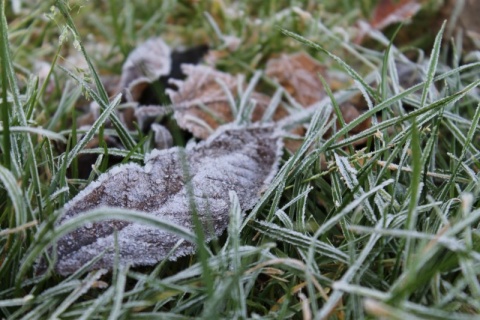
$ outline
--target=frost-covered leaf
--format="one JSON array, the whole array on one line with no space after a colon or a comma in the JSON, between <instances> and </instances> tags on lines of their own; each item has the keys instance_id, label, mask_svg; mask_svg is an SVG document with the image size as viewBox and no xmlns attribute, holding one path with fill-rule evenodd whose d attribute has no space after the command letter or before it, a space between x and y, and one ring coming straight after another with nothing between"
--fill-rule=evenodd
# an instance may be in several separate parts
<instances>
[{"instance_id":1,"label":"frost-covered leaf","mask_svg":"<svg viewBox=\"0 0 480 320\"><path fill-rule=\"evenodd\" d=\"M266 75L277 80L295 99L298 102L303 106L306 107L322 99L325 95L324 89L318 75L319 73L326 77L326 70L324 66L304 52L300 52L291 55L283 54L279 57L268 61L266 69Z\"/></svg>"},{"instance_id":2,"label":"frost-covered leaf","mask_svg":"<svg viewBox=\"0 0 480 320\"><path fill-rule=\"evenodd\" d=\"M171 69L171 48L160 38L152 38L143 43L130 53L122 68L122 75L119 84L119 89L121 90L127 87L131 96L129 98L136 102L145 88L151 83L156 80L161 76L168 75Z\"/></svg>"},{"instance_id":3,"label":"frost-covered leaf","mask_svg":"<svg viewBox=\"0 0 480 320\"><path fill-rule=\"evenodd\" d=\"M379 30L383 29L389 25L399 22L403 22L409 19L413 16L420 10L421 6L416 0L380 0L377 5L374 11L373 15L371 19L370 24L373 28Z\"/></svg>"},{"instance_id":4,"label":"frost-covered leaf","mask_svg":"<svg viewBox=\"0 0 480 320\"><path fill-rule=\"evenodd\" d=\"M358 20L357 25L359 28L358 33L354 42L358 44L362 43L366 35L377 30L382 30L395 23L405 22L412 18L421 9L421 5L418 0L381 0L377 2L369 21Z\"/></svg>"},{"instance_id":5,"label":"frost-covered leaf","mask_svg":"<svg viewBox=\"0 0 480 320\"><path fill-rule=\"evenodd\" d=\"M148 130L148 128L154 120L160 121L171 112L169 108L164 107L156 105L146 105L144 106L140 106L135 109L133 114L135 119L138 124L138 127L142 130Z\"/></svg>"},{"instance_id":6,"label":"frost-covered leaf","mask_svg":"<svg viewBox=\"0 0 480 320\"><path fill-rule=\"evenodd\" d=\"M230 207L229 191L236 191L242 210L250 209L256 202L262 189L270 182L276 172L281 150L281 140L275 126L267 125L245 127L228 125L221 128L207 140L186 149L176 147L165 150L156 150L145 157L145 167L133 163L117 166L101 176L67 204L58 224L62 224L86 211L105 206L138 210L167 220L194 231L192 217L192 199L195 205L195 209L209 239L221 234L228 224L228 215ZM116 220L110 220L87 224L61 238L56 245L58 259L55 269L62 274L70 274L99 254L106 250L105 255L91 268L112 268L115 258L114 250L115 245L114 234L117 233L120 264L151 265L163 259L166 255L180 239L174 235L147 225ZM194 244L186 242L170 257L173 259L194 252Z\"/></svg>"},{"instance_id":7,"label":"frost-covered leaf","mask_svg":"<svg viewBox=\"0 0 480 320\"><path fill-rule=\"evenodd\" d=\"M175 112L175 118L179 126L190 131L196 138L206 139L220 125L232 122L235 118L235 98L237 98L237 91L239 86L243 86L243 77L239 75L236 76L216 70L210 67L206 66L184 64L182 68L187 77L184 81L174 80L170 81L177 86L178 90L167 90L169 95ZM253 92L250 98L255 102L255 108L252 115L252 121L256 121L260 120L269 103L269 98L259 93Z\"/></svg>"},{"instance_id":8,"label":"frost-covered leaf","mask_svg":"<svg viewBox=\"0 0 480 320\"><path fill-rule=\"evenodd\" d=\"M160 149L167 149L173 146L173 138L170 132L165 126L155 123L151 125L151 128L154 133L155 148Z\"/></svg>"}]
</instances>

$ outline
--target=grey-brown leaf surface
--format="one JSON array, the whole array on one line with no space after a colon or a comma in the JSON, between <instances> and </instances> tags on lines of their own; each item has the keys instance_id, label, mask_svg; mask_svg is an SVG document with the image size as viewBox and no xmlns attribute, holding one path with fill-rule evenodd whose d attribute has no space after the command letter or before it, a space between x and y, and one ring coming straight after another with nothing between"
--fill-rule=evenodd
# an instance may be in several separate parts
<instances>
[{"instance_id":1,"label":"grey-brown leaf surface","mask_svg":"<svg viewBox=\"0 0 480 320\"><path fill-rule=\"evenodd\" d=\"M128 100L133 99L133 101L139 100L138 99L145 87L163 75L168 75L171 69L171 48L160 38L152 38L143 43L130 53L122 68L122 73L118 88L120 90L127 88L131 96L127 96Z\"/></svg>"},{"instance_id":2,"label":"grey-brown leaf surface","mask_svg":"<svg viewBox=\"0 0 480 320\"><path fill-rule=\"evenodd\" d=\"M243 85L243 75L238 75L234 76L228 73L222 72L207 66L183 64L182 69L187 76L186 80L170 80L171 83L177 86L178 90L167 90L172 102L173 107L175 111L174 115L177 122L180 127L189 131L196 137L201 139L205 139L211 135L219 125L232 122L235 118L229 100L228 93L233 99L238 98L238 87ZM251 120L255 122L260 120L270 101L268 96L253 91L250 97L252 101L256 101Z\"/></svg>"},{"instance_id":3,"label":"grey-brown leaf surface","mask_svg":"<svg viewBox=\"0 0 480 320\"><path fill-rule=\"evenodd\" d=\"M218 126L218 122L228 123L232 121L233 117L227 94L224 89L229 91L232 96L234 96L238 85L243 81L239 76L235 76L219 71L207 66L199 66L184 64L181 69L187 76L185 81L174 80L170 81L177 86L179 90L167 90L173 105L175 106L175 118L179 126L188 130L196 137L206 139L214 130ZM207 107L208 112L204 110ZM224 84L223 88L220 83Z\"/></svg>"},{"instance_id":4,"label":"grey-brown leaf surface","mask_svg":"<svg viewBox=\"0 0 480 320\"><path fill-rule=\"evenodd\" d=\"M251 208L257 201L263 187L269 183L276 172L281 150L281 139L273 126L264 126L243 127L228 125L221 128L207 140L187 149L182 149L177 147L164 150L156 150L146 157L144 166L129 164L119 166L102 175L67 204L64 213L58 222L60 224L86 211L103 206L118 207L139 210L171 221L188 229L193 230L189 191L191 189L197 212L209 239L221 234L227 226L230 206L229 190L236 192L243 210ZM180 239L176 236L150 226L111 219L93 224L88 224L61 238L57 243L58 259L56 270L63 275L72 273L100 253L108 249L102 259L91 268L111 268L114 262L114 233L117 232L120 263L135 265L152 265L163 259ZM170 257L173 259L194 252L194 244L186 242Z\"/></svg>"}]
</instances>

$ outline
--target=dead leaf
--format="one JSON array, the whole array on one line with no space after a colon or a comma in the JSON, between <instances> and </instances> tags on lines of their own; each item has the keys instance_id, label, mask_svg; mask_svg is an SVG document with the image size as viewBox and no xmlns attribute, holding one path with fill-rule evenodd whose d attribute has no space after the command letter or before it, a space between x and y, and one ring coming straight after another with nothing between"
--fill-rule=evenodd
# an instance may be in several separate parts
<instances>
[{"instance_id":1,"label":"dead leaf","mask_svg":"<svg viewBox=\"0 0 480 320\"><path fill-rule=\"evenodd\" d=\"M154 136L155 148L158 149L167 149L173 146L173 138L170 132L165 126L155 123L154 122L151 126L152 131L154 132Z\"/></svg>"},{"instance_id":2,"label":"dead leaf","mask_svg":"<svg viewBox=\"0 0 480 320\"><path fill-rule=\"evenodd\" d=\"M294 99L304 107L307 107L316 102L322 99L325 95L324 89L318 75L319 73L326 78L326 68L305 52L301 52L289 55L283 54L278 58L268 60L266 68L266 75L277 80L281 86L285 88L290 93Z\"/></svg>"},{"instance_id":3,"label":"dead leaf","mask_svg":"<svg viewBox=\"0 0 480 320\"><path fill-rule=\"evenodd\" d=\"M235 118L232 104L230 98L234 99L238 97L237 92L238 87L243 85L243 79L240 75L234 76L230 74L218 71L208 66L191 65L185 63L183 70L187 77L184 81L174 80L170 81L177 86L178 90L167 90L173 105L175 118L180 127L189 130L196 138L205 139L214 132L217 127L223 124L232 122ZM251 120L254 122L260 120L269 102L269 98L264 95L254 92L250 99L256 103Z\"/></svg>"},{"instance_id":4,"label":"dead leaf","mask_svg":"<svg viewBox=\"0 0 480 320\"><path fill-rule=\"evenodd\" d=\"M172 90L167 91L169 95L175 110L175 118L179 126L188 130L196 137L203 139L207 138L219 125L231 122L233 118L233 114L231 108L228 97L228 93L233 97L237 87L242 80L237 76L218 71L206 66L183 65L183 70L187 77L185 81L171 81L179 88L176 91Z\"/></svg>"},{"instance_id":5,"label":"dead leaf","mask_svg":"<svg viewBox=\"0 0 480 320\"><path fill-rule=\"evenodd\" d=\"M134 116L133 118L137 122L139 127L142 131L146 131L155 120L162 120L166 116L171 113L170 108L163 107L158 105L142 105L135 108L134 112ZM133 126L133 119L132 123Z\"/></svg>"},{"instance_id":6,"label":"dead leaf","mask_svg":"<svg viewBox=\"0 0 480 320\"><path fill-rule=\"evenodd\" d=\"M122 73L120 81L118 85L119 91L123 90L124 88L128 89L129 96L127 96L127 100L134 101L138 101L142 92L148 85L156 80L161 76L168 75L171 69L171 48L160 38L152 38L140 45L129 54L122 68Z\"/></svg>"},{"instance_id":7,"label":"dead leaf","mask_svg":"<svg viewBox=\"0 0 480 320\"><path fill-rule=\"evenodd\" d=\"M420 10L421 6L417 0L380 0L374 10L370 23L371 27L375 29L380 30L392 24L399 22L403 22L411 18Z\"/></svg>"},{"instance_id":8,"label":"dead leaf","mask_svg":"<svg viewBox=\"0 0 480 320\"><path fill-rule=\"evenodd\" d=\"M221 128L207 140L186 149L172 148L165 150L156 150L145 157L145 167L132 163L115 167L100 177L65 205L65 210L58 223L60 225L89 210L106 206L134 209L162 218L193 231L189 190L192 190L198 216L202 223L208 239L220 235L228 225L228 216L230 205L229 191L236 191L242 210L247 210L257 202L260 192L271 180L276 172L282 147L279 135L273 126L259 125L248 127L228 125ZM56 247L58 260L54 269L63 276L72 273L96 256L106 250L105 254L91 269L103 268L112 269L115 259L115 244L114 235L116 231L120 265L152 265L163 259L180 239L176 235L145 225L112 219L100 222L88 224L66 235L59 240ZM194 252L194 244L186 242L169 258L174 259ZM188 176L185 172L185 162L188 167Z\"/></svg>"},{"instance_id":9,"label":"dead leaf","mask_svg":"<svg viewBox=\"0 0 480 320\"><path fill-rule=\"evenodd\" d=\"M135 128L133 122L136 121L144 132L149 128L144 124L150 124L158 117L168 113L160 106L167 105L169 102L165 90L170 87L169 79L184 79L185 75L180 66L185 63L195 64L199 62L208 50L208 45L201 45L189 48L178 48L172 51L163 41L161 38L155 38L147 41L136 48L128 57L123 67L121 80L118 85L118 91L123 91L127 101L135 103L136 107L132 110L127 110L124 118L126 122L127 127L131 129Z\"/></svg>"},{"instance_id":10,"label":"dead leaf","mask_svg":"<svg viewBox=\"0 0 480 320\"><path fill-rule=\"evenodd\" d=\"M207 66L183 65L184 72L187 76L186 81L170 81L177 86L178 90L167 90L172 102L175 118L179 126L190 131L196 138L205 139L220 125L234 121L236 117L235 111L234 100L238 98L238 87L243 87L243 77L233 75L219 71ZM318 77L317 72L325 72L324 67L305 53L300 53L289 56L285 55L278 59L271 60L267 67L267 74L278 79L281 85L285 87L295 99L306 106L323 98L324 94L323 87ZM256 104L249 119L253 122L261 120L270 102L270 97L254 91L249 99ZM270 120L277 121L283 118L290 113L280 106L275 111ZM300 142L296 141L287 141L290 150L295 150ZM303 127L299 127L292 132L302 135L305 131Z\"/></svg>"},{"instance_id":11,"label":"dead leaf","mask_svg":"<svg viewBox=\"0 0 480 320\"><path fill-rule=\"evenodd\" d=\"M421 9L421 4L419 4L417 0L381 0L377 3L369 22L361 20L357 21L358 33L354 39L354 43L358 44L362 43L366 35L370 33L373 30L382 30L388 26L395 23L408 21L410 19Z\"/></svg>"}]
</instances>

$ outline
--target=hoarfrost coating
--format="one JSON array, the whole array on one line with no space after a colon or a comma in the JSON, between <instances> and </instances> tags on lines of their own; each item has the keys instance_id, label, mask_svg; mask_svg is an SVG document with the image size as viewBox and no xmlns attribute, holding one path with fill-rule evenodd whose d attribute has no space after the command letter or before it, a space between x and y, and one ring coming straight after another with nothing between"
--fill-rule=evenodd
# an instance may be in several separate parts
<instances>
[{"instance_id":1,"label":"hoarfrost coating","mask_svg":"<svg viewBox=\"0 0 480 320\"><path fill-rule=\"evenodd\" d=\"M118 166L103 174L67 204L58 224L62 224L71 219L87 211L103 207L117 207L141 211L169 221L190 230L194 229L192 217L192 201L208 240L221 234L227 228L230 205L229 190L237 193L242 210L246 210L254 206L258 200L261 190L270 182L277 170L282 147L280 133L272 125L258 125L247 127L229 124L221 128L207 140L185 149L176 147L165 150L156 150L145 157L145 167L133 163ZM105 252L101 259L93 265L91 269L105 268L111 269L115 260L115 242L114 235L116 231L119 254L119 263L123 265L152 265L163 259L181 238L178 236L148 225L112 219L87 224L59 239L56 247L58 260L55 267L58 272L65 275L74 272L99 254ZM194 252L194 243L184 241L180 247L169 257L173 259Z\"/></svg>"}]
</instances>

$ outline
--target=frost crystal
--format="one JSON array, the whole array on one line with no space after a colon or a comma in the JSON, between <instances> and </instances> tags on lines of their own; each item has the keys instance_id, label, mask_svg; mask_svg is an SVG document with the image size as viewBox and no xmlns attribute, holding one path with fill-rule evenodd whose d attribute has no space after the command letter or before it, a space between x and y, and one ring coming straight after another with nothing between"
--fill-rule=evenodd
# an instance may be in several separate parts
<instances>
[{"instance_id":1,"label":"frost crystal","mask_svg":"<svg viewBox=\"0 0 480 320\"><path fill-rule=\"evenodd\" d=\"M134 164L129 164L117 166L101 176L67 204L58 224L62 224L86 211L104 206L134 209L166 219L194 231L191 211L192 192L198 216L209 240L221 234L228 225L228 214L230 206L229 191L234 190L238 196L242 210L247 210L257 202L260 192L269 183L276 172L281 151L281 139L278 131L272 125L259 125L247 127L227 125L220 128L207 140L183 149L177 147L164 150L156 150L145 157L145 167ZM146 225L117 220L111 220L89 223L61 238L57 244L58 261L55 267L59 273L65 275L74 272L100 253L105 251L104 255L91 269L112 268L115 258L114 248L115 244L114 233L117 232L120 265L152 265L163 259L180 239L175 235ZM169 258L173 259L194 252L194 244L186 242Z\"/></svg>"}]
</instances>

